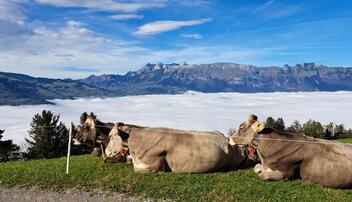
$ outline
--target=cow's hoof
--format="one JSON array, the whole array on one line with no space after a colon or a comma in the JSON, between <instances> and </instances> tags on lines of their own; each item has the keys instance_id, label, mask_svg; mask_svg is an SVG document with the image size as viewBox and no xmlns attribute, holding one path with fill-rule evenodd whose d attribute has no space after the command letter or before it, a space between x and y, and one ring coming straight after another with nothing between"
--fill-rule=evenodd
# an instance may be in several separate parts
<instances>
[{"instance_id":1,"label":"cow's hoof","mask_svg":"<svg viewBox=\"0 0 352 202\"><path fill-rule=\"evenodd\" d=\"M258 175L261 180L269 180L270 178L264 173L259 173Z\"/></svg>"},{"instance_id":2,"label":"cow's hoof","mask_svg":"<svg viewBox=\"0 0 352 202\"><path fill-rule=\"evenodd\" d=\"M261 173L262 171L262 165L260 164L256 164L254 168L254 172L257 174Z\"/></svg>"}]
</instances>

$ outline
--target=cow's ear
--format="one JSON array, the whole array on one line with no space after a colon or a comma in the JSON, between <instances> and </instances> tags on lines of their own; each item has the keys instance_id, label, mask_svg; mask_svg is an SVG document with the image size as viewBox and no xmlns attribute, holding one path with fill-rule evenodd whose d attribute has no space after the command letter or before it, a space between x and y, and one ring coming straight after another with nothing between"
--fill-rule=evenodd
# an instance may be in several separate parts
<instances>
[{"instance_id":1,"label":"cow's ear","mask_svg":"<svg viewBox=\"0 0 352 202\"><path fill-rule=\"evenodd\" d=\"M119 129L118 130L118 134L121 138L123 140L127 140L129 138L129 134Z\"/></svg>"},{"instance_id":2,"label":"cow's ear","mask_svg":"<svg viewBox=\"0 0 352 202\"><path fill-rule=\"evenodd\" d=\"M256 131L254 132L258 132L257 133L262 131L265 127L264 123L258 122L260 121L256 121L252 124L252 128Z\"/></svg>"},{"instance_id":3,"label":"cow's ear","mask_svg":"<svg viewBox=\"0 0 352 202\"><path fill-rule=\"evenodd\" d=\"M249 116L246 121L246 124L250 125L251 124L257 121L257 116L253 114L249 115Z\"/></svg>"}]
</instances>

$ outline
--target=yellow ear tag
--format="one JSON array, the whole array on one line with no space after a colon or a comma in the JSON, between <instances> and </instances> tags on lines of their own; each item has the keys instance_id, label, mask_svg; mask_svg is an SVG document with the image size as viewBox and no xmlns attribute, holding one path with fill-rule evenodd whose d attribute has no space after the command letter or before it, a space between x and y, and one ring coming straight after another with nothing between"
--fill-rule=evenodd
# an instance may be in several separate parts
<instances>
[{"instance_id":1,"label":"yellow ear tag","mask_svg":"<svg viewBox=\"0 0 352 202\"><path fill-rule=\"evenodd\" d=\"M257 132L259 132L263 130L265 126L264 124L257 121L252 125L254 126L254 130Z\"/></svg>"}]
</instances>

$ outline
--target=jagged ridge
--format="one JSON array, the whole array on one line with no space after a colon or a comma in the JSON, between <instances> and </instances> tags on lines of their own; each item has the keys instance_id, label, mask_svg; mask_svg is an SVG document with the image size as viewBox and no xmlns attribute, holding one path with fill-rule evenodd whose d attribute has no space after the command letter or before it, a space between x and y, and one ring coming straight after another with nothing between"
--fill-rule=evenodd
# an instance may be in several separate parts
<instances>
[{"instance_id":1,"label":"jagged ridge","mask_svg":"<svg viewBox=\"0 0 352 202\"><path fill-rule=\"evenodd\" d=\"M294 66L286 65L282 67L273 66L269 67L258 67L249 65L230 63L198 64L191 65L186 63L178 64L174 63L172 64L147 64L139 70L130 72L124 75L112 74L106 74L98 76L93 75L81 80L36 78L21 74L6 73L0 72L0 105L37 104L48 103L47 99L71 99L75 97L86 97L91 96L98 97L106 97L130 95L157 94L172 94L181 93L189 90L205 92L269 92L284 91L288 92L303 91L327 91L352 90L352 68L336 67L329 67L313 63L298 64Z\"/></svg>"}]
</instances>

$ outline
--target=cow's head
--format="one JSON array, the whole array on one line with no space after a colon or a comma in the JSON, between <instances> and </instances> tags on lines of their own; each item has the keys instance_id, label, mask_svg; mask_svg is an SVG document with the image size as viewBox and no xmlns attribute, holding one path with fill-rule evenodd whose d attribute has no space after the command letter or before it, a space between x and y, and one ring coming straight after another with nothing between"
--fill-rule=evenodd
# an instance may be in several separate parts
<instances>
[{"instance_id":1,"label":"cow's head","mask_svg":"<svg viewBox=\"0 0 352 202\"><path fill-rule=\"evenodd\" d=\"M93 146L95 145L97 137L97 132L96 121L93 117L89 116L85 119L87 120L81 125L79 130L78 132L73 139L73 144L76 145L85 144Z\"/></svg>"},{"instance_id":2,"label":"cow's head","mask_svg":"<svg viewBox=\"0 0 352 202\"><path fill-rule=\"evenodd\" d=\"M257 116L255 115L250 115L246 121L241 124L240 124L239 128L235 131L231 137L230 142L231 144L231 142L240 146L247 146L251 145L257 134L258 133L264 129L265 125L257 120Z\"/></svg>"},{"instance_id":3,"label":"cow's head","mask_svg":"<svg viewBox=\"0 0 352 202\"><path fill-rule=\"evenodd\" d=\"M127 139L129 138L129 134L125 132L120 129L122 123L116 123L114 127L110 131L106 149L103 151L103 155L104 159L107 159L112 158L116 161L126 161L127 149L128 151Z\"/></svg>"}]
</instances>

